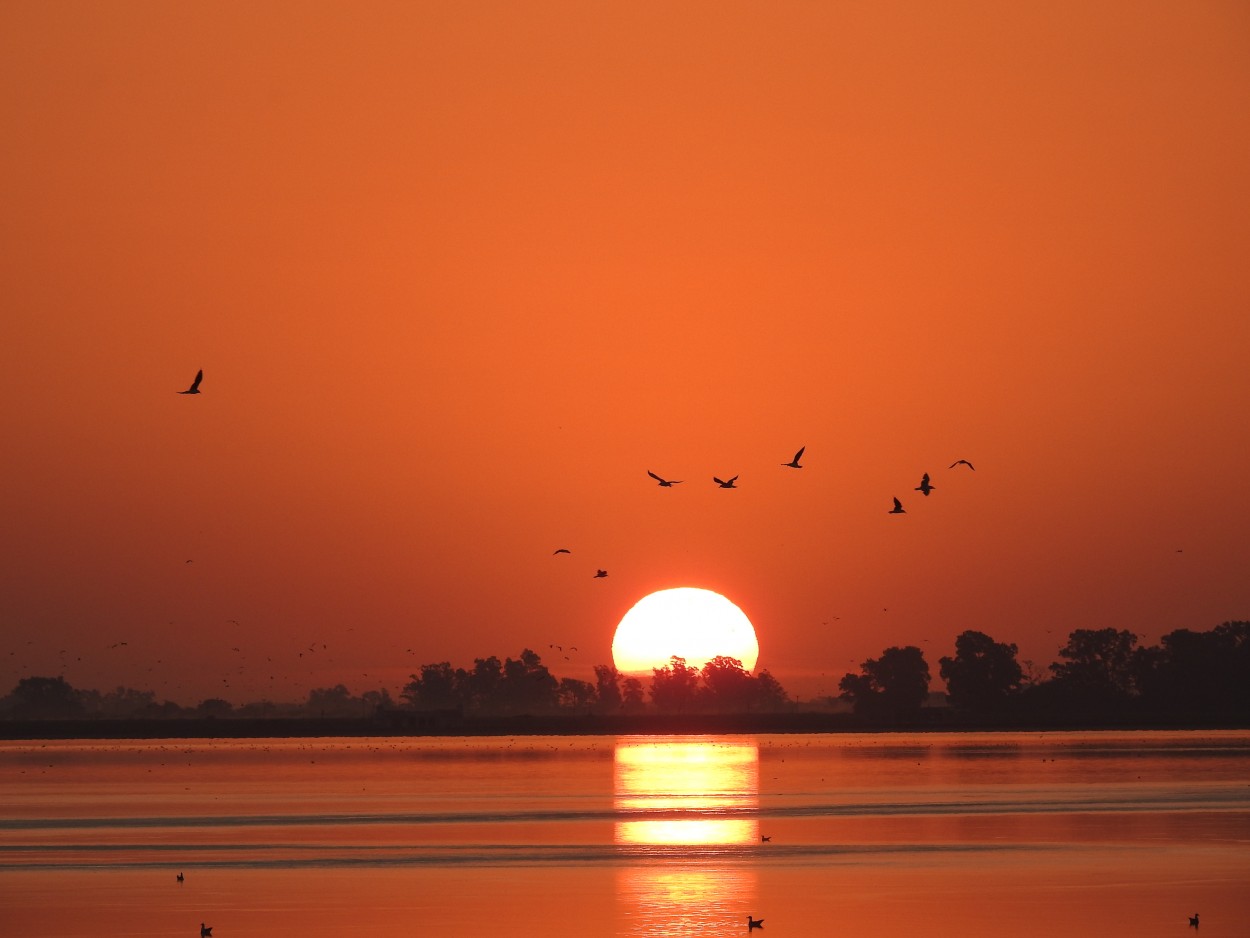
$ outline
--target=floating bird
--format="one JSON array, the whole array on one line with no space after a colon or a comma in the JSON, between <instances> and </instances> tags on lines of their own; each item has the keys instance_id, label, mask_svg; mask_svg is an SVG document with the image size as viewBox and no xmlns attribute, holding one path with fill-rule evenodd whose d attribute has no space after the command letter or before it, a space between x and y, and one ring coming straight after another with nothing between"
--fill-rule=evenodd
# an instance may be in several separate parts
<instances>
[{"instance_id":1,"label":"floating bird","mask_svg":"<svg viewBox=\"0 0 1250 938\"><path fill-rule=\"evenodd\" d=\"M177 875L176 880L180 883L184 882L184 874L180 871Z\"/></svg>"},{"instance_id":2,"label":"floating bird","mask_svg":"<svg viewBox=\"0 0 1250 938\"><path fill-rule=\"evenodd\" d=\"M182 394L200 394L199 387L202 380L203 373L202 369L197 372L196 377L188 389L184 391L176 392Z\"/></svg>"},{"instance_id":3,"label":"floating bird","mask_svg":"<svg viewBox=\"0 0 1250 938\"><path fill-rule=\"evenodd\" d=\"M951 464L949 468L954 468L959 465L966 465L975 472L975 467L968 461L964 459L960 459L955 462Z\"/></svg>"},{"instance_id":4,"label":"floating bird","mask_svg":"<svg viewBox=\"0 0 1250 938\"><path fill-rule=\"evenodd\" d=\"M897 497L893 497L893 501L894 507L887 513L898 514L905 513L900 501Z\"/></svg>"},{"instance_id":5,"label":"floating bird","mask_svg":"<svg viewBox=\"0 0 1250 938\"><path fill-rule=\"evenodd\" d=\"M675 484L681 484L682 480L668 480L663 478L648 470L646 474L657 481L660 487L670 487Z\"/></svg>"},{"instance_id":6,"label":"floating bird","mask_svg":"<svg viewBox=\"0 0 1250 938\"><path fill-rule=\"evenodd\" d=\"M802 457L805 450L805 446L800 448L790 462L782 464L784 466L798 469L802 467L799 462Z\"/></svg>"},{"instance_id":7,"label":"floating bird","mask_svg":"<svg viewBox=\"0 0 1250 938\"><path fill-rule=\"evenodd\" d=\"M593 578L604 578L608 576L607 571L599 568Z\"/></svg>"},{"instance_id":8,"label":"floating bird","mask_svg":"<svg viewBox=\"0 0 1250 938\"><path fill-rule=\"evenodd\" d=\"M771 840L771 836L761 835L761 842L770 842Z\"/></svg>"},{"instance_id":9,"label":"floating bird","mask_svg":"<svg viewBox=\"0 0 1250 938\"><path fill-rule=\"evenodd\" d=\"M934 488L930 483L930 476L926 471L923 475L920 485L914 490L921 491L923 495L927 497Z\"/></svg>"},{"instance_id":10,"label":"floating bird","mask_svg":"<svg viewBox=\"0 0 1250 938\"><path fill-rule=\"evenodd\" d=\"M202 921L200 928L200 938L211 938L212 932L212 926L206 926Z\"/></svg>"},{"instance_id":11,"label":"floating bird","mask_svg":"<svg viewBox=\"0 0 1250 938\"><path fill-rule=\"evenodd\" d=\"M1196 913L1189 918L1189 924L1191 927L1198 928L1199 926L1199 915L1200 914Z\"/></svg>"},{"instance_id":12,"label":"floating bird","mask_svg":"<svg viewBox=\"0 0 1250 938\"><path fill-rule=\"evenodd\" d=\"M564 548L560 548L553 551L553 555L564 554L568 554L572 552L568 549Z\"/></svg>"},{"instance_id":13,"label":"floating bird","mask_svg":"<svg viewBox=\"0 0 1250 938\"><path fill-rule=\"evenodd\" d=\"M736 475L727 481L724 481L716 477L712 480L721 488L736 488L735 483L738 476Z\"/></svg>"},{"instance_id":14,"label":"floating bird","mask_svg":"<svg viewBox=\"0 0 1250 938\"><path fill-rule=\"evenodd\" d=\"M748 930L757 929L757 928L762 930L763 926L763 919L754 919L752 916L748 915Z\"/></svg>"}]
</instances>

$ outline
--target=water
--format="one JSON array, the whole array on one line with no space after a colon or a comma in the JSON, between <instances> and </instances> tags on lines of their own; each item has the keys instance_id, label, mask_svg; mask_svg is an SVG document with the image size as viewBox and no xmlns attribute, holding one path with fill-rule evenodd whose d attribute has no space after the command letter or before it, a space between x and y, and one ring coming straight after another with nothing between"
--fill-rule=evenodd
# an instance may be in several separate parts
<instances>
[{"instance_id":1,"label":"water","mask_svg":"<svg viewBox=\"0 0 1250 938\"><path fill-rule=\"evenodd\" d=\"M90 935L191 935L206 921L217 938L402 934L635 936L741 935L748 915L765 918L765 934L908 936L1189 935L1188 915L1201 912L1203 936L1250 934L1250 732L1211 733L950 734L727 737L598 737L0 742L0 935L72 938Z\"/></svg>"}]
</instances>

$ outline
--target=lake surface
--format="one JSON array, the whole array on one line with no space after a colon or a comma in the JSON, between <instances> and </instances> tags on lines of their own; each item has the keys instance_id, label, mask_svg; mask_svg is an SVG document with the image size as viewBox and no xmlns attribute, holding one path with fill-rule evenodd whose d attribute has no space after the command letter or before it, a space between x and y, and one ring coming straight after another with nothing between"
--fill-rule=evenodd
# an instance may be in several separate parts
<instances>
[{"instance_id":1,"label":"lake surface","mask_svg":"<svg viewBox=\"0 0 1250 938\"><path fill-rule=\"evenodd\" d=\"M560 737L0 742L0 936L191 936L206 921L216 938L430 934L465 936L665 936L745 934L747 915L765 919L764 935L912 938L1000 936L1187 936L1189 915L1200 912L1202 936L1250 936L1250 732L796 735L701 737Z\"/></svg>"}]
</instances>

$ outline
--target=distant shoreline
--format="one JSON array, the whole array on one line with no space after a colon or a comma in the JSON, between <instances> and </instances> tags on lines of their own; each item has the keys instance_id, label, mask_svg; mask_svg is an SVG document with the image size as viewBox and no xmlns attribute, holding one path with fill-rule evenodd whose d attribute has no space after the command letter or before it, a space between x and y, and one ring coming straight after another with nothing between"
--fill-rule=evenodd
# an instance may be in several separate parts
<instances>
[{"instance_id":1,"label":"distant shoreline","mask_svg":"<svg viewBox=\"0 0 1250 938\"><path fill-rule=\"evenodd\" d=\"M926 710L915 720L902 722L871 720L845 713L578 715L464 717L402 711L369 718L225 718L0 720L0 740L379 737L384 736L453 737L596 735L720 735L933 732L1031 732L1089 730L1250 730L1250 722L1244 719L1206 720L1178 716L1174 719L1062 719L1038 720L973 718L944 710Z\"/></svg>"}]
</instances>

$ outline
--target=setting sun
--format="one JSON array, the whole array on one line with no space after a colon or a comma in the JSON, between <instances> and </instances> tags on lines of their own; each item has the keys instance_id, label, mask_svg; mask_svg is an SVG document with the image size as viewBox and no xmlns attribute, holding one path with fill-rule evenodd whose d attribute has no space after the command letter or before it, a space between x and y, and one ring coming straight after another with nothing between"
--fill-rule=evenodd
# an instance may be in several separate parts
<instances>
[{"instance_id":1,"label":"setting sun","mask_svg":"<svg viewBox=\"0 0 1250 938\"><path fill-rule=\"evenodd\" d=\"M755 667L759 650L754 627L742 610L724 596L706 589L682 587L658 591L643 598L628 611L617 627L612 648L615 665L621 672L634 673L665 667L673 656L683 657L689 666L700 668L709 660L717 656L737 658L748 672Z\"/></svg>"}]
</instances>

